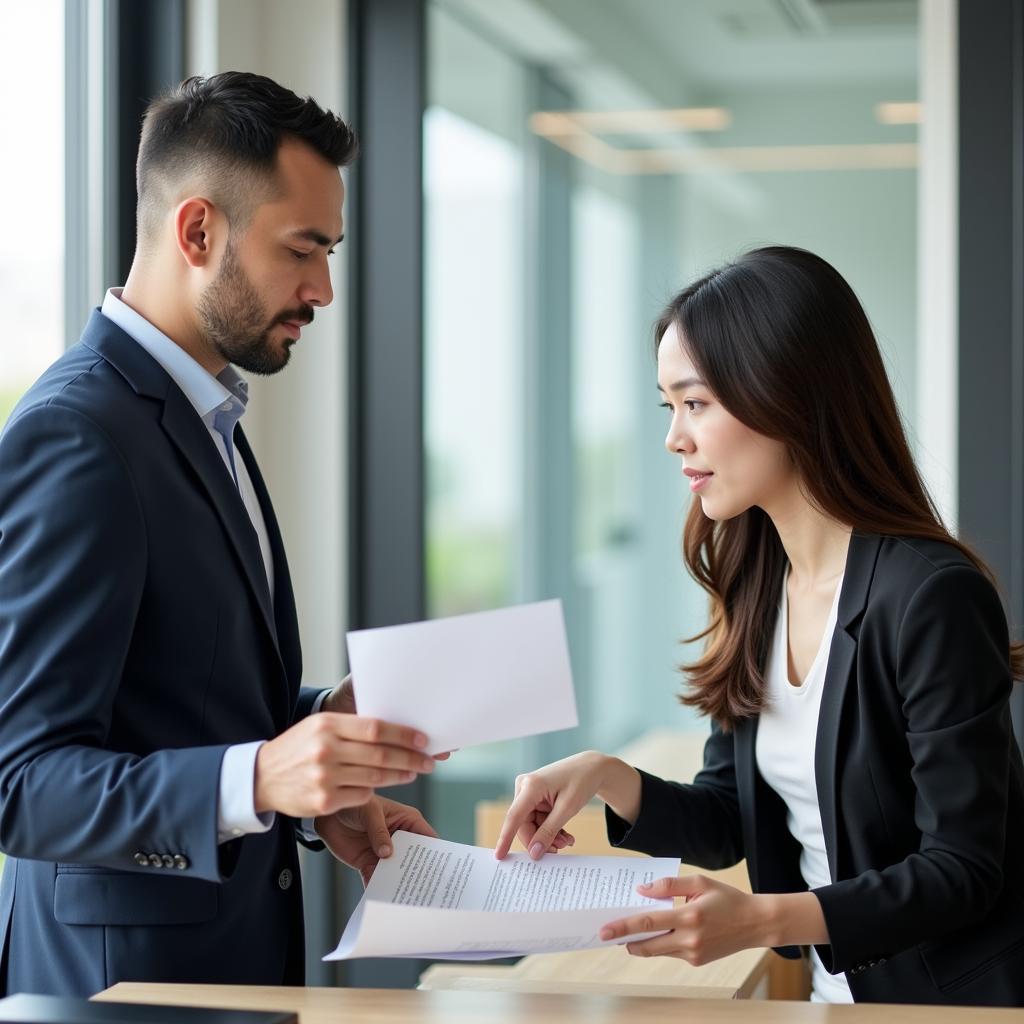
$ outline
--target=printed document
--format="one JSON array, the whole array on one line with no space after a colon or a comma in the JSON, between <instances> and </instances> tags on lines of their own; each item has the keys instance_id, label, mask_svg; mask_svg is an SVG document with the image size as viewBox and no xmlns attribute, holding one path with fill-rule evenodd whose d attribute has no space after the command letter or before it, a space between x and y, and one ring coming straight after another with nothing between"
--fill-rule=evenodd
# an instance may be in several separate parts
<instances>
[{"instance_id":1,"label":"printed document","mask_svg":"<svg viewBox=\"0 0 1024 1024\"><path fill-rule=\"evenodd\" d=\"M361 715L415 727L428 736L427 752L434 754L478 744L575 727L578 723L561 602L554 600L404 625L348 632L347 641L357 707Z\"/></svg>"},{"instance_id":2,"label":"printed document","mask_svg":"<svg viewBox=\"0 0 1024 1024\"><path fill-rule=\"evenodd\" d=\"M336 949L325 960L394 956L470 960L584 949L628 941L635 936L604 943L599 937L601 926L636 913L638 908L671 909L673 900L654 900L636 893L636 885L679 873L680 860L673 858L597 857L550 854L535 862L525 853L511 853L504 861L495 860L494 851L399 831L393 836L393 856L380 862Z\"/></svg>"}]
</instances>

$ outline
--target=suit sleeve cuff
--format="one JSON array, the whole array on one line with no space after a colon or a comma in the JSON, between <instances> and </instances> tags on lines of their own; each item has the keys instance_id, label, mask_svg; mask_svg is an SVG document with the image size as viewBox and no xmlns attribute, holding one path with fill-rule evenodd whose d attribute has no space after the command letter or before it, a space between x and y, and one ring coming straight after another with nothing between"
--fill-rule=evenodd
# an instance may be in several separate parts
<instances>
[{"instance_id":1,"label":"suit sleeve cuff","mask_svg":"<svg viewBox=\"0 0 1024 1024\"><path fill-rule=\"evenodd\" d=\"M317 843L321 841L321 838L315 830L315 818L304 818L296 823L296 829L299 835L308 842Z\"/></svg>"},{"instance_id":2,"label":"suit sleeve cuff","mask_svg":"<svg viewBox=\"0 0 1024 1024\"><path fill-rule=\"evenodd\" d=\"M664 844L664 814L658 814L659 807L664 812L664 806L659 802L660 788L666 785L663 781L637 768L641 781L641 801L637 820L631 824L620 817L606 805L605 815L608 840L612 846L648 853L649 846Z\"/></svg>"},{"instance_id":3,"label":"suit sleeve cuff","mask_svg":"<svg viewBox=\"0 0 1024 1024\"><path fill-rule=\"evenodd\" d=\"M219 843L224 843L248 834L264 833L272 829L276 816L274 812L256 813L254 804L255 767L257 754L264 741L256 741L251 743L230 746L225 752L221 765L217 830Z\"/></svg>"}]
</instances>

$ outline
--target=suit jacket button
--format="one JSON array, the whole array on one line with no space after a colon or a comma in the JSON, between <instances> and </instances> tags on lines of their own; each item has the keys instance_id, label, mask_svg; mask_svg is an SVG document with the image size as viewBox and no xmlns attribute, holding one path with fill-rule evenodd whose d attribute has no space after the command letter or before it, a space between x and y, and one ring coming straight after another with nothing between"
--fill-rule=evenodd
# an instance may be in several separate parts
<instances>
[{"instance_id":1,"label":"suit jacket button","mask_svg":"<svg viewBox=\"0 0 1024 1024\"><path fill-rule=\"evenodd\" d=\"M178 854L173 856L173 862L175 867L180 870L186 870L189 866L189 862L187 858L180 854Z\"/></svg>"},{"instance_id":2,"label":"suit jacket button","mask_svg":"<svg viewBox=\"0 0 1024 1024\"><path fill-rule=\"evenodd\" d=\"M168 854L164 854L162 857L163 866L166 868L170 868L174 867L175 862L173 857Z\"/></svg>"},{"instance_id":3,"label":"suit jacket button","mask_svg":"<svg viewBox=\"0 0 1024 1024\"><path fill-rule=\"evenodd\" d=\"M148 856L143 852L139 851L134 854L134 861L140 866L148 866L149 862Z\"/></svg>"},{"instance_id":4,"label":"suit jacket button","mask_svg":"<svg viewBox=\"0 0 1024 1024\"><path fill-rule=\"evenodd\" d=\"M290 869L285 868L280 873L278 877L278 884L281 890L288 890L292 883L292 873Z\"/></svg>"},{"instance_id":5,"label":"suit jacket button","mask_svg":"<svg viewBox=\"0 0 1024 1024\"><path fill-rule=\"evenodd\" d=\"M149 862L151 866L159 868L163 867L163 862L161 856L158 854L154 853L149 856Z\"/></svg>"}]
</instances>

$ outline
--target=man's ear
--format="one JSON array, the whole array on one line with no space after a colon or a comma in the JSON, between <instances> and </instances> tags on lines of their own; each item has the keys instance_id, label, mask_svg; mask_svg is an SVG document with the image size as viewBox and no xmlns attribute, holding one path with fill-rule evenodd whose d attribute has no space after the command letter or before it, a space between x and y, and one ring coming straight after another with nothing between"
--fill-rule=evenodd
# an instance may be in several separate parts
<instances>
[{"instance_id":1,"label":"man's ear","mask_svg":"<svg viewBox=\"0 0 1024 1024\"><path fill-rule=\"evenodd\" d=\"M208 267L213 257L214 239L218 230L223 230L224 217L209 200L201 197L190 197L179 203L174 216L174 234L177 247L188 266L194 269Z\"/></svg>"}]
</instances>

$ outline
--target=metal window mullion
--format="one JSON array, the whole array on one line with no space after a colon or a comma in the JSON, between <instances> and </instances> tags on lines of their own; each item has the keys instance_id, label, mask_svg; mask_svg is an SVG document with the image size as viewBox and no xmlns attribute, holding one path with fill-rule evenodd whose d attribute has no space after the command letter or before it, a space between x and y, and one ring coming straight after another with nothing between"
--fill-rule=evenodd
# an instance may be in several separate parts
<instances>
[{"instance_id":1,"label":"metal window mullion","mask_svg":"<svg viewBox=\"0 0 1024 1024\"><path fill-rule=\"evenodd\" d=\"M959 112L959 229L958 522L960 535L979 550L1000 580L1010 622L1019 629L1024 622L1024 484L1024 311L1020 293L1024 276L1024 134L1020 122L1024 101L1024 29L1018 0L981 0L973 4L960 3L958 16ZM1018 688L1011 700L1018 743L1024 741L1024 695Z\"/></svg>"},{"instance_id":2,"label":"metal window mullion","mask_svg":"<svg viewBox=\"0 0 1024 1024\"><path fill-rule=\"evenodd\" d=\"M351 239L349 413L351 421L348 493L350 497L349 609L352 628L378 626L419 619L425 614L423 380L423 222L422 129L425 98L426 0L352 0L348 5L353 120L362 142L362 154L350 173L346 237ZM344 983L357 986L414 987L424 967L423 960L366 960L344 963ZM342 873L339 927L362 895L362 886L353 872ZM388 792L428 813L429 787L424 779Z\"/></svg>"},{"instance_id":3,"label":"metal window mullion","mask_svg":"<svg viewBox=\"0 0 1024 1024\"><path fill-rule=\"evenodd\" d=\"M65 50L64 177L64 329L66 346L76 342L90 309L97 304L109 275L108 251L105 247L108 207L105 105L105 80L109 74L109 62L115 59L108 49L108 7L105 0L65 0L64 15Z\"/></svg>"}]
</instances>

